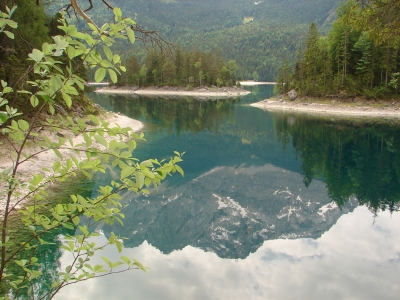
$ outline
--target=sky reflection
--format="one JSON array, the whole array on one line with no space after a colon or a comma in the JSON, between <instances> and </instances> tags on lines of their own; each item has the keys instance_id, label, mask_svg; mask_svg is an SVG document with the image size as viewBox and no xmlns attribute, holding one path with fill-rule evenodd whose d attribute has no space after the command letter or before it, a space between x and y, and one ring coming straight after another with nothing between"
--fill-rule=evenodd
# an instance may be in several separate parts
<instances>
[{"instance_id":1,"label":"sky reflection","mask_svg":"<svg viewBox=\"0 0 400 300\"><path fill-rule=\"evenodd\" d=\"M216 254L189 246L166 255L144 241L140 247L124 250L123 255L135 258L150 268L147 274L140 271L136 271L108 276L73 285L63 289L56 299L238 299L396 299L400 293L400 286L398 282L398 271L400 267L400 238L397 231L400 226L400 215L383 212L374 220L373 215L366 207L358 207L351 213L342 215L335 225L318 239L276 240L267 240L256 252L251 254L245 259L221 259ZM117 257L117 252L110 248L103 251L95 258L95 262L101 262L100 256ZM68 258L64 256L61 263L66 262Z\"/></svg>"}]
</instances>

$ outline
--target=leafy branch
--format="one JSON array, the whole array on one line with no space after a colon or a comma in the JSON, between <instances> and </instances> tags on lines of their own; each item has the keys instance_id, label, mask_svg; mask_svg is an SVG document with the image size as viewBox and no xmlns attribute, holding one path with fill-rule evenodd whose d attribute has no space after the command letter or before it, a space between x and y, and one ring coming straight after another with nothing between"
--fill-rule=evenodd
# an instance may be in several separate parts
<instances>
[{"instance_id":1,"label":"leafy branch","mask_svg":"<svg viewBox=\"0 0 400 300\"><path fill-rule=\"evenodd\" d=\"M75 98L79 97L79 91L83 91L85 81L76 74L72 61L80 59L80 67L84 66L95 70L95 81L100 82L108 75L114 83L120 73L126 70L122 64L119 55L112 52L111 47L117 40L135 41L135 21L129 18L122 18L121 9L113 8L114 22L99 27L91 21L74 0L71 0L71 5L75 11L85 19L92 31L88 33L79 32L74 25L68 25L62 17L58 28L64 33L53 37L53 43L44 43L41 50L33 49L28 58L32 64L23 75L22 83L29 88L14 91L5 81L1 80L0 107L0 131L11 146L12 167L0 172L0 183L6 187L6 200L1 228L0 285L8 287L9 294L16 297L24 290L32 291L32 283L43 275L41 271L37 269L39 262L35 254L38 244L49 244L45 235L62 228L74 231L78 228L81 234L65 235L61 249L71 253L74 259L64 270L57 273L57 277L43 297L51 299L63 287L79 281L134 269L146 270L140 263L133 259L122 256L120 261L115 262L102 258L106 265L91 265L90 260L94 253L106 246L115 245L120 253L124 247L120 238L111 233L106 244L98 247L91 239L99 234L88 230L99 222L112 224L116 221L122 224L123 215L120 192L128 190L138 193L149 193L151 188L156 189L168 175L178 172L183 175L183 171L178 165L182 160L182 154L177 152L168 161L151 159L141 162L131 155L136 147L137 140L144 140L143 135L135 133L131 128L111 127L109 123L93 115L87 116L96 126L89 128L83 119L74 120L70 117L63 117L57 114L55 107L60 100L70 109ZM92 198L86 198L78 194L70 196L69 202L62 204L53 204L46 208L48 186L54 182L64 181L79 172L90 178L97 172L105 173L107 164L118 168L118 176L107 185L99 188L99 196ZM58 158L50 168L43 167L41 172L28 179L22 178L21 167L36 157L51 150ZM26 202L26 207L18 211L23 225L31 233L16 245L10 235L12 226L9 219L19 204ZM32 119L25 119L18 110L9 105L7 97L11 93L28 94L30 106L36 111ZM18 25L10 19L16 7L0 14L0 32L13 40L14 36L8 27L14 28ZM73 139L60 136L54 140L40 133L45 129L59 133L63 129L74 135L82 135L84 142L75 143ZM23 275L15 277L8 270L12 264L20 267ZM36 139L35 143L41 148L31 153L28 141L32 137ZM39 117L46 109L51 115L44 124L39 124ZM64 156L65 149L76 154L83 153L86 157ZM29 259L18 259L19 255L26 250L30 251ZM31 71L36 77L31 81L24 79ZM124 270L114 270L121 265L126 265ZM103 50L104 56L99 53L99 49Z\"/></svg>"}]
</instances>

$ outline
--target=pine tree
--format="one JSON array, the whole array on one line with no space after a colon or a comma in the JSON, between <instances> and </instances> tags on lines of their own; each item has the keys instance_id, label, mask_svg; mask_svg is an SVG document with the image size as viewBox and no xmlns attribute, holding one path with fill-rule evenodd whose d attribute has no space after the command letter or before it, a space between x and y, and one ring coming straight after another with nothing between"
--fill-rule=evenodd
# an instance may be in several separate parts
<instances>
[{"instance_id":1,"label":"pine tree","mask_svg":"<svg viewBox=\"0 0 400 300\"><path fill-rule=\"evenodd\" d=\"M290 90L291 86L292 71L291 67L289 63L289 59L288 56L285 60L285 64L284 65L280 70L277 79L277 87L279 92L282 93L286 93Z\"/></svg>"},{"instance_id":2,"label":"pine tree","mask_svg":"<svg viewBox=\"0 0 400 300\"><path fill-rule=\"evenodd\" d=\"M175 74L176 72L175 77L178 85L183 83L183 72L184 67L183 56L180 46L178 46L175 53L175 68L176 66Z\"/></svg>"},{"instance_id":3,"label":"pine tree","mask_svg":"<svg viewBox=\"0 0 400 300\"><path fill-rule=\"evenodd\" d=\"M319 47L318 43L319 35L315 21L310 26L308 31L307 38L305 45L306 45L306 50L304 56L304 61L306 80L306 92L312 94L317 92L317 86L318 66L320 54Z\"/></svg>"},{"instance_id":4,"label":"pine tree","mask_svg":"<svg viewBox=\"0 0 400 300\"><path fill-rule=\"evenodd\" d=\"M357 51L361 53L361 57L357 60L356 74L358 78L359 86L361 88L366 85L372 86L373 78L372 50L373 46L371 41L368 39L366 31L360 37L354 47L353 51Z\"/></svg>"}]
</instances>

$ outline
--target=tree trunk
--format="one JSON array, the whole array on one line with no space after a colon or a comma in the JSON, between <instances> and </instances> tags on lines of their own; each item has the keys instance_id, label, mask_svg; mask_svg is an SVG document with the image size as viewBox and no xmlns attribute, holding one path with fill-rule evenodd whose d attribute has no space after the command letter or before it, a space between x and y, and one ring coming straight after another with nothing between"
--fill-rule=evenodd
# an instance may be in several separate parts
<instances>
[{"instance_id":1,"label":"tree trunk","mask_svg":"<svg viewBox=\"0 0 400 300\"><path fill-rule=\"evenodd\" d=\"M390 57L389 47L387 48L386 59L386 66L385 81L385 88L389 87L388 86L388 82L389 70L389 55Z\"/></svg>"}]
</instances>

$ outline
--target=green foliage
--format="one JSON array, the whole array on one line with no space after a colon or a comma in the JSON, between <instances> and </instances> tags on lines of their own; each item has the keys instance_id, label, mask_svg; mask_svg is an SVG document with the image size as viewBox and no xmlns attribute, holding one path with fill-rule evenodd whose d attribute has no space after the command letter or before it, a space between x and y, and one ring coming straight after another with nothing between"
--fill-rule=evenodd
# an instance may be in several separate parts
<instances>
[{"instance_id":1,"label":"green foliage","mask_svg":"<svg viewBox=\"0 0 400 300\"><path fill-rule=\"evenodd\" d=\"M393 46L399 43L400 29L400 2L397 0L357 0L352 2L353 6L350 14L348 14L346 21L350 22L355 27L359 30L368 32L369 38L377 44L389 44Z\"/></svg>"},{"instance_id":2,"label":"green foliage","mask_svg":"<svg viewBox=\"0 0 400 300\"><path fill-rule=\"evenodd\" d=\"M259 73L258 75L257 71L255 71L251 74L253 75L251 76L254 81L258 81L259 79Z\"/></svg>"},{"instance_id":3,"label":"green foliage","mask_svg":"<svg viewBox=\"0 0 400 300\"><path fill-rule=\"evenodd\" d=\"M141 67L134 53L129 57L126 65L127 69L126 73L121 75L118 81L118 85L133 85L150 86L154 85L159 86L169 85L176 86L186 86L189 84L192 86L212 85L223 86L231 86L236 84L236 74L238 67L235 60L231 60L226 63L222 60L218 51L206 53L195 51L183 51L178 48L174 56L167 56L153 50L149 52L145 59L145 64Z\"/></svg>"},{"instance_id":4,"label":"green foliage","mask_svg":"<svg viewBox=\"0 0 400 300\"><path fill-rule=\"evenodd\" d=\"M310 26L304 54L300 53L293 75L293 85L301 94L317 96L326 95L362 95L368 98L389 97L398 91L394 85L390 85L390 81L400 69L400 59L398 55L400 44L391 42L376 44L370 31L360 31L356 25L348 20L355 14L355 1L350 0L340 6L337 13L339 18L333 23L332 28L327 37L319 37L314 23ZM362 12L357 8L359 13Z\"/></svg>"},{"instance_id":5,"label":"green foliage","mask_svg":"<svg viewBox=\"0 0 400 300\"><path fill-rule=\"evenodd\" d=\"M34 251L38 244L44 245L53 242L54 233L63 229L73 231L64 237L61 248L72 255L73 259L67 267L55 275L44 298L51 298L65 285L111 273L117 268L123 267L122 271L145 268L137 261L123 256L117 261L112 262L103 257L105 265L91 265L90 260L94 252L109 245L114 245L120 253L124 245L119 237L111 234L106 245L96 245L91 238L97 235L88 229L100 221L109 224L116 222L122 223L124 206L120 202L119 191L128 190L138 193L149 193L151 189L155 190L168 175L177 172L183 175L183 171L178 164L182 161L181 154L177 152L168 160L149 159L141 162L132 156L138 140L144 140L143 134L137 134L130 128L113 127L107 122L93 115L87 116L92 126L84 119L74 119L56 113L56 108L61 101L68 107L73 106L73 98L83 91L85 80L76 74L74 62L78 60L83 66L93 69L96 75L96 81L100 81L108 74L113 81L117 79L117 75L125 70L119 55L112 52L110 48L117 40L135 40L129 30L135 23L131 18L123 18L120 9L114 9L114 23L108 23L99 28L89 22L90 33L80 32L75 25L68 25L62 17L59 28L62 34L53 36L53 41L43 43L40 48L33 48L28 55L30 81L24 76L20 78L26 88L15 91L26 96L32 108L36 108L33 118L26 118L15 108L10 105L8 97L13 91L5 80L1 80L0 109L1 134L5 136L14 150L11 154L13 163L11 167L0 172L1 186L5 187L4 199L5 203L0 244L1 252L0 283L5 299L9 296L16 298L23 294L30 294L34 292L34 283L45 274L39 268L40 262ZM47 187L54 182L64 181L79 172L90 178L96 173L106 173L106 163L119 168L120 172L109 185L101 186L96 197L92 198L77 194L70 195L69 201L65 203L48 204L47 199ZM54 152L58 158L50 168L44 168L27 180L18 172L22 165L30 162L39 154L45 152ZM30 232L16 244L12 234L11 215L24 201L28 201L24 209L18 210L23 226ZM37 131L38 126L59 133L62 128L74 135L82 135L84 140L78 143L61 135L55 139L40 135ZM7 32L8 27L15 28L10 18L15 7L0 15L0 30L10 39L13 35ZM37 138L38 150L33 150L27 147L29 138ZM19 268L21 276L15 277L11 272L15 266ZM64 157L63 148L74 152L73 156ZM19 258L22 251L30 251L30 255ZM46 121L40 121L40 116L48 114ZM104 55L99 53L99 49L103 49ZM78 160L80 153L85 154Z\"/></svg>"},{"instance_id":6,"label":"green foliage","mask_svg":"<svg viewBox=\"0 0 400 300\"><path fill-rule=\"evenodd\" d=\"M1 23L0 24L0 33L2 33L6 34L7 37L11 39L14 39L14 34L8 30L5 29L9 29L6 27L9 27L14 28L14 29L18 27L18 23L12 20L11 19L11 18L17 7L15 6L11 9L7 7L6 8L7 13L3 12L0 12Z\"/></svg>"},{"instance_id":7,"label":"green foliage","mask_svg":"<svg viewBox=\"0 0 400 300\"><path fill-rule=\"evenodd\" d=\"M291 66L290 68L288 57L285 61L285 64L283 68L281 69L279 73L276 81L277 83L276 87L279 93L287 93L291 88L291 79L292 73Z\"/></svg>"}]
</instances>

